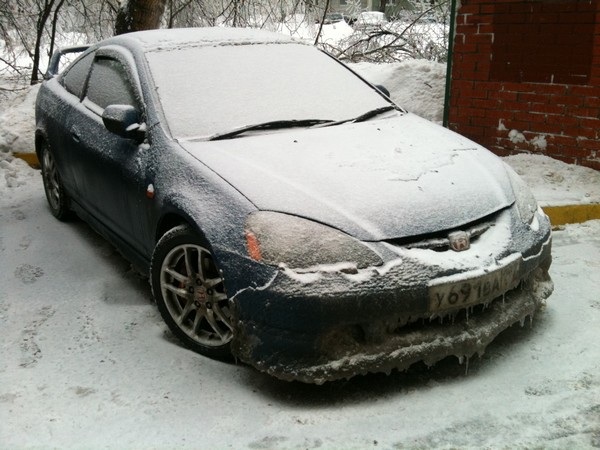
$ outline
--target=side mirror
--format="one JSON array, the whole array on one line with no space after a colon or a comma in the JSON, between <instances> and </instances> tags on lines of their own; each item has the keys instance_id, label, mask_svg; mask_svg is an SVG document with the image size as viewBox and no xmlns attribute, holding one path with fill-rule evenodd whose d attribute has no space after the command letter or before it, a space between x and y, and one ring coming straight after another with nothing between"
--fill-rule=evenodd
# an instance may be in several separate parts
<instances>
[{"instance_id":1,"label":"side mirror","mask_svg":"<svg viewBox=\"0 0 600 450\"><path fill-rule=\"evenodd\" d=\"M390 98L390 94L387 88L382 85L375 85L376 89L386 96L386 97Z\"/></svg>"},{"instance_id":2,"label":"side mirror","mask_svg":"<svg viewBox=\"0 0 600 450\"><path fill-rule=\"evenodd\" d=\"M105 126L110 132L127 139L132 139L138 142L144 141L145 133L143 130L143 124L140 124L140 115L135 107L128 105L109 105L104 110L102 117L103 122Z\"/></svg>"}]
</instances>

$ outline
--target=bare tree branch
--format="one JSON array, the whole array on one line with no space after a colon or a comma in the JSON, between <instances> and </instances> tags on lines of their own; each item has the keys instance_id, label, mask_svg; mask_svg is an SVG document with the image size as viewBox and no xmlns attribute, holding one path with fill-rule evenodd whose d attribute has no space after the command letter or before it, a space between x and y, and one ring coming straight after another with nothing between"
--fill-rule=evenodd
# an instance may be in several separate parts
<instances>
[{"instance_id":1,"label":"bare tree branch","mask_svg":"<svg viewBox=\"0 0 600 450\"><path fill-rule=\"evenodd\" d=\"M326 0L326 2L320 22L319 27L314 43L314 45L317 45L319 41L322 31L326 16L329 10L330 2L330 0Z\"/></svg>"}]
</instances>

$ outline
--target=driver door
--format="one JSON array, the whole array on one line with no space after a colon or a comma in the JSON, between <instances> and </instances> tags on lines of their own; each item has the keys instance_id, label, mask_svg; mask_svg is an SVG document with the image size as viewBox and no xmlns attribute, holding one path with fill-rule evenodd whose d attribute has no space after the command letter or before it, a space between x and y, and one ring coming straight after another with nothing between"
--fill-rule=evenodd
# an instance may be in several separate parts
<instances>
[{"instance_id":1,"label":"driver door","mask_svg":"<svg viewBox=\"0 0 600 450\"><path fill-rule=\"evenodd\" d=\"M84 96L70 125L70 133L75 149L73 156L75 166L79 168L76 182L81 193L80 201L84 209L116 238L123 241L138 252L143 252L144 230L140 219L146 215L141 213L145 203L145 169L139 146L134 140L121 137L109 131L105 126L102 119L102 113L107 106L116 104L134 106L143 118L143 103L136 72L129 62L133 59L118 51L105 51L97 50L86 87Z\"/></svg>"}]
</instances>

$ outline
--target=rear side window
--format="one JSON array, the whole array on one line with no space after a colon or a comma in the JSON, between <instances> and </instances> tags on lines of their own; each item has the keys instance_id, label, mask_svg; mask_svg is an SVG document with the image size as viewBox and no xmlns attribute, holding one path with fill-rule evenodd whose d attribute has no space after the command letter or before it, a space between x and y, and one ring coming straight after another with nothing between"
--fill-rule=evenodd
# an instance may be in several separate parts
<instances>
[{"instance_id":1,"label":"rear side window","mask_svg":"<svg viewBox=\"0 0 600 450\"><path fill-rule=\"evenodd\" d=\"M80 98L84 88L85 81L89 72L94 57L94 53L90 53L72 65L63 77L63 83L68 92Z\"/></svg>"},{"instance_id":2,"label":"rear side window","mask_svg":"<svg viewBox=\"0 0 600 450\"><path fill-rule=\"evenodd\" d=\"M88 84L86 98L91 102L103 109L112 104L127 105L136 106L135 96L131 85L128 79L126 71L120 62L114 59L104 58L95 60Z\"/></svg>"}]
</instances>

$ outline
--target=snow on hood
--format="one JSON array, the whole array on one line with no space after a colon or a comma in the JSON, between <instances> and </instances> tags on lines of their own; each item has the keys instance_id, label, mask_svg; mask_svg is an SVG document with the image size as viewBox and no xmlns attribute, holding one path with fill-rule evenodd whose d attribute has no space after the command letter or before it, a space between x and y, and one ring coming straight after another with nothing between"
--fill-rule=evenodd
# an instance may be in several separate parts
<instances>
[{"instance_id":1,"label":"snow on hood","mask_svg":"<svg viewBox=\"0 0 600 450\"><path fill-rule=\"evenodd\" d=\"M220 175L260 209L293 214L332 226L362 240L375 241L419 235L454 228L481 218L509 205L515 200L502 162L488 151L467 139L411 114L405 114L379 120L314 129L292 129L266 134L248 134L232 140L180 143L192 154Z\"/></svg>"}]
</instances>

